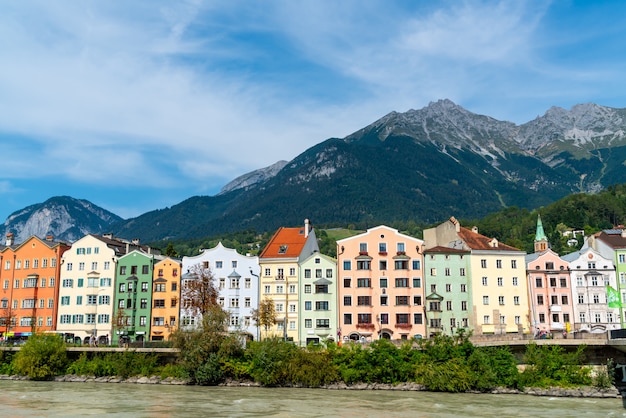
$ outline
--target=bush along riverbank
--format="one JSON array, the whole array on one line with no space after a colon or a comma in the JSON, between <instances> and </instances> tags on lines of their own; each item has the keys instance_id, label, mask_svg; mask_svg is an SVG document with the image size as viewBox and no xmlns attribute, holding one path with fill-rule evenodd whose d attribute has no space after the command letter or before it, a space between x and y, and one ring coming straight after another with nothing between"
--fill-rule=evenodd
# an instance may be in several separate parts
<instances>
[{"instance_id":1,"label":"bush along riverbank","mask_svg":"<svg viewBox=\"0 0 626 418\"><path fill-rule=\"evenodd\" d=\"M617 397L621 395L613 384L614 365L610 361L603 367L593 369L585 364L585 346L580 346L574 353L566 353L561 346L538 346L532 343L527 346L522 369L508 347L475 347L462 332L453 337L443 335L427 340L421 340L415 347L408 343L399 347L386 340L378 340L365 347L359 344L299 347L279 339L267 339L260 342L251 342L243 349L237 337L219 332L177 333L174 340L181 352L176 364L161 364L157 355L130 351L119 353L84 353L75 361L68 361L64 344L54 335L36 334L17 353L3 352L0 358L0 379L25 379L79 382L140 383L319 388L342 390L419 390L444 392L521 393L544 396Z\"/></svg>"}]
</instances>

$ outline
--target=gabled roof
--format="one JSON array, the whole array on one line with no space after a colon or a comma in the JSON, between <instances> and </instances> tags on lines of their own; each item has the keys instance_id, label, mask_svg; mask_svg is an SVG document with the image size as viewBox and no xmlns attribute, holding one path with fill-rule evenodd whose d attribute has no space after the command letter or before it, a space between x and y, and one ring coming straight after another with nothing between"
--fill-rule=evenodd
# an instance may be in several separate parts
<instances>
[{"instance_id":1,"label":"gabled roof","mask_svg":"<svg viewBox=\"0 0 626 418\"><path fill-rule=\"evenodd\" d=\"M305 227L291 228L281 227L276 232L259 256L260 259L267 258L294 258L299 257L307 241L308 237L305 237Z\"/></svg>"},{"instance_id":2,"label":"gabled roof","mask_svg":"<svg viewBox=\"0 0 626 418\"><path fill-rule=\"evenodd\" d=\"M509 246L500 242L496 239L487 237L464 227L460 227L458 234L468 247L473 250L505 251L522 251L514 247Z\"/></svg>"},{"instance_id":3,"label":"gabled roof","mask_svg":"<svg viewBox=\"0 0 626 418\"><path fill-rule=\"evenodd\" d=\"M604 242L609 246L615 249L626 248L626 237L622 235L622 230L618 229L612 230L605 230L597 234L596 233L596 238Z\"/></svg>"},{"instance_id":4,"label":"gabled roof","mask_svg":"<svg viewBox=\"0 0 626 418\"><path fill-rule=\"evenodd\" d=\"M425 250L424 251L425 255L427 253L432 253L453 254L466 254L470 253L470 251L461 249L453 248L442 246L438 246Z\"/></svg>"}]
</instances>

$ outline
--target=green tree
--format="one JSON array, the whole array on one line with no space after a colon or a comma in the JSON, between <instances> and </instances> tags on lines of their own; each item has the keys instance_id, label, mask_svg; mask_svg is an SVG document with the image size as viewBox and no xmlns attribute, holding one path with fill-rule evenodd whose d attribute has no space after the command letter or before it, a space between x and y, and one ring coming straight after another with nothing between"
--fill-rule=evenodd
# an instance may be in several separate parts
<instances>
[{"instance_id":1,"label":"green tree","mask_svg":"<svg viewBox=\"0 0 626 418\"><path fill-rule=\"evenodd\" d=\"M47 380L54 376L64 372L67 362L66 348L62 338L54 334L34 333L22 347L15 357L15 370L18 374L25 375L35 380Z\"/></svg>"}]
</instances>

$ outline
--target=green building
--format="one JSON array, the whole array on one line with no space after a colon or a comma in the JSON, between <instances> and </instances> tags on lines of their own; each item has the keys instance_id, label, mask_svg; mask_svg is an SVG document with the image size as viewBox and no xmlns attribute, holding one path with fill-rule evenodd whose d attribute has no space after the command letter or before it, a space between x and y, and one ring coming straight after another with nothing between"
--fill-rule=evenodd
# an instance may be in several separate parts
<instances>
[{"instance_id":1,"label":"green building","mask_svg":"<svg viewBox=\"0 0 626 418\"><path fill-rule=\"evenodd\" d=\"M121 338L123 342L138 342L148 340L150 333L150 323L152 304L153 272L155 255L138 250L134 250L118 259L116 281L114 313L114 323L113 344L118 344Z\"/></svg>"}]
</instances>

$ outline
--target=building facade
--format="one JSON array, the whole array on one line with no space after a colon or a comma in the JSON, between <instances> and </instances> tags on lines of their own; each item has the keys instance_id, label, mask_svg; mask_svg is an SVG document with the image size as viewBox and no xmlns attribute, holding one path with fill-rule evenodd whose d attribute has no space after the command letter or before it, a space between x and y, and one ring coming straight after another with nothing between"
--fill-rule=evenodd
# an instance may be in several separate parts
<instances>
[{"instance_id":1,"label":"building facade","mask_svg":"<svg viewBox=\"0 0 626 418\"><path fill-rule=\"evenodd\" d=\"M427 249L440 246L470 251L471 290L474 333L478 335L483 334L531 333L527 280L525 266L525 252L478 233L478 228L463 228L453 216L447 221L434 228L424 230L424 239Z\"/></svg>"},{"instance_id":2,"label":"building facade","mask_svg":"<svg viewBox=\"0 0 626 418\"><path fill-rule=\"evenodd\" d=\"M609 307L607 288L617 289L616 272L611 258L605 257L593 249L587 246L578 251L566 255L562 257L564 261L568 262L570 275L570 280L572 284L572 294L574 313L572 319L572 331L577 332L604 332L620 328L620 309Z\"/></svg>"},{"instance_id":3,"label":"building facade","mask_svg":"<svg viewBox=\"0 0 626 418\"><path fill-rule=\"evenodd\" d=\"M468 331L474 327L474 320L472 298L470 251L439 246L424 250L424 259L425 267L424 271L426 299L423 303L426 314L427 335L431 336L440 333L454 335L459 328ZM421 300L418 305L423 305Z\"/></svg>"},{"instance_id":4,"label":"building facade","mask_svg":"<svg viewBox=\"0 0 626 418\"><path fill-rule=\"evenodd\" d=\"M260 274L260 299L267 300L273 303L276 315L276 324L269 326L268 330L263 333L263 337L277 336L300 344L299 338L301 334L298 328L300 300L298 290L300 286L300 263L309 257L315 252L319 252L319 248L315 233L306 219L303 227L291 228L282 227L277 230L259 256Z\"/></svg>"},{"instance_id":5,"label":"building facade","mask_svg":"<svg viewBox=\"0 0 626 418\"><path fill-rule=\"evenodd\" d=\"M160 260L156 260L153 271L152 294L153 307L151 315L150 341L159 341L168 340L171 334L178 328L180 307L180 279L182 266L180 260L169 257Z\"/></svg>"},{"instance_id":6,"label":"building facade","mask_svg":"<svg viewBox=\"0 0 626 418\"><path fill-rule=\"evenodd\" d=\"M259 294L259 269L258 257L239 254L235 249L225 248L221 242L216 247L209 249L203 249L199 255L190 257L183 257L182 266L184 273L183 280L195 280L194 271L196 266L209 270L213 277L214 283L218 291L217 301L220 306L229 313L229 323L228 330L245 334L247 338L259 340L259 330L253 318L253 309L258 308ZM185 328L192 329L201 324L201 318L199 312L185 307L181 305L181 319Z\"/></svg>"},{"instance_id":7,"label":"building facade","mask_svg":"<svg viewBox=\"0 0 626 418\"><path fill-rule=\"evenodd\" d=\"M60 261L63 255L69 248L67 244L60 242L55 242L51 236L43 240L34 236L19 244L13 244L13 233L8 233L6 245L0 248L0 282L2 286L0 297L0 329L4 338L15 338L26 337L36 331L50 331L56 329L60 268Z\"/></svg>"},{"instance_id":8,"label":"building facade","mask_svg":"<svg viewBox=\"0 0 626 418\"><path fill-rule=\"evenodd\" d=\"M301 263L300 268L299 295L300 293L299 320L298 329L300 330L299 341L305 345L318 343L329 340L336 341L337 331L337 265L336 260L328 256L315 252Z\"/></svg>"},{"instance_id":9,"label":"building facade","mask_svg":"<svg viewBox=\"0 0 626 418\"><path fill-rule=\"evenodd\" d=\"M344 340L357 340L366 341L379 338L403 340L424 336L426 332L425 315L423 303L425 299L423 276L423 241L400 233L394 229L383 225L369 229L364 233L337 241L338 291L338 304L339 332Z\"/></svg>"}]
</instances>

